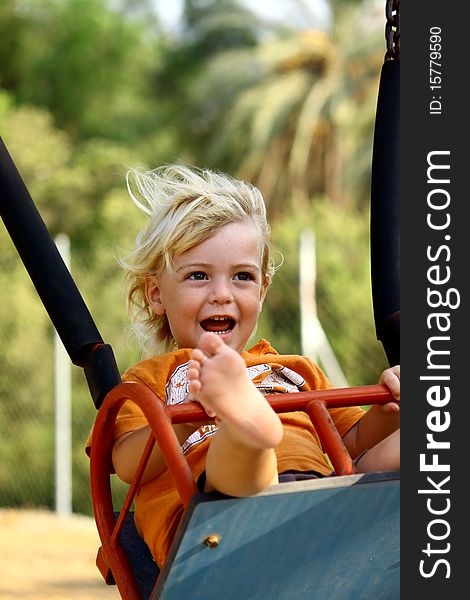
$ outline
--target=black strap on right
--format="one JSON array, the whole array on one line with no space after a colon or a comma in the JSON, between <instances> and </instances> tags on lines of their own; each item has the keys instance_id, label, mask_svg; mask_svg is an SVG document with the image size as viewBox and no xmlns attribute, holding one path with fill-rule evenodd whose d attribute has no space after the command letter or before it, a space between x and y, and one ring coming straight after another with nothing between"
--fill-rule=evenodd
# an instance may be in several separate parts
<instances>
[{"instance_id":1,"label":"black strap on right","mask_svg":"<svg viewBox=\"0 0 470 600\"><path fill-rule=\"evenodd\" d=\"M399 162L400 152L400 60L389 60L384 63L382 69L379 90L374 137L372 168L370 237L371 241L371 269L373 304L377 339L381 341L391 366L400 363L400 248L399 244L400 228L400 166Z\"/></svg>"}]
</instances>

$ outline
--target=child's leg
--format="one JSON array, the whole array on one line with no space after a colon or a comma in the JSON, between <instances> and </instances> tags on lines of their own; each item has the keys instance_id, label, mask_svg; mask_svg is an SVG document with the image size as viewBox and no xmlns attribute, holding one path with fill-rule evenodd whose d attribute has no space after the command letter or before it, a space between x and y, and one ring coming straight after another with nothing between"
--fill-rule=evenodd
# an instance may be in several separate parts
<instances>
[{"instance_id":1,"label":"child's leg","mask_svg":"<svg viewBox=\"0 0 470 600\"><path fill-rule=\"evenodd\" d=\"M224 344L216 335L208 333L202 336L199 349L193 350L193 359L188 372L190 394L203 405L208 414L217 418L219 429L212 439L206 461L206 490L213 489L232 496L243 496L253 494L278 481L276 457L274 449L282 439L282 423L269 404L248 378L245 363L238 353Z\"/></svg>"},{"instance_id":2,"label":"child's leg","mask_svg":"<svg viewBox=\"0 0 470 600\"><path fill-rule=\"evenodd\" d=\"M360 459L356 465L357 472L362 473L380 471L394 471L400 469L400 430L398 429L369 450Z\"/></svg>"}]
</instances>

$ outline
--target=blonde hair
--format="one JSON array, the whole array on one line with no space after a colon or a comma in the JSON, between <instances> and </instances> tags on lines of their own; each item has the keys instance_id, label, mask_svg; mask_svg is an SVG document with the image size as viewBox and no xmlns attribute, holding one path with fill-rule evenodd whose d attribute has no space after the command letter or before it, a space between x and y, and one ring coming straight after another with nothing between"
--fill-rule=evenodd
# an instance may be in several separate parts
<instances>
[{"instance_id":1,"label":"blonde hair","mask_svg":"<svg viewBox=\"0 0 470 600\"><path fill-rule=\"evenodd\" d=\"M275 268L270 252L270 229L267 221L266 208L261 192L251 184L211 170L177 165L167 165L151 171L129 170L126 176L127 187L133 202L150 217L147 226L138 233L134 250L127 258L120 261L124 269L128 286L127 302L135 333L146 355L170 351L176 348L166 315L155 315L148 305L146 294L146 282L149 275L159 276L165 268L172 270L174 255L183 253L211 237L222 227L232 223L251 220L258 229L263 248L261 270L266 281L270 284ZM132 190L135 185L136 193Z\"/></svg>"}]
</instances>

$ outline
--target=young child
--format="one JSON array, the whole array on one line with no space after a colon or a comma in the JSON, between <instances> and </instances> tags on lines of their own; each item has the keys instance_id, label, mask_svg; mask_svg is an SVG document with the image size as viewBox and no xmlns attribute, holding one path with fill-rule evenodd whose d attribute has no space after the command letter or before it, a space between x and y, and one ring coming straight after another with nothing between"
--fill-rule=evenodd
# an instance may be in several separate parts
<instances>
[{"instance_id":1,"label":"young child","mask_svg":"<svg viewBox=\"0 0 470 600\"><path fill-rule=\"evenodd\" d=\"M201 490L215 490L233 496L252 495L284 479L329 476L331 470L315 430L306 414L299 412L277 415L262 394L327 388L333 386L309 358L293 355L281 356L264 339L246 352L245 348L253 334L274 269L269 247L269 230L263 198L255 187L222 174L179 166L169 166L145 173L132 172L140 199L132 192L129 177L128 188L134 200L150 217L148 225L138 235L135 250L124 264L129 284L128 300L137 327L151 356L128 370L123 377L123 381L139 381L151 388L162 402L172 404L192 400L198 400L215 423L174 425L175 432ZM399 404L392 402L384 406L374 406L367 412L358 407L329 410L359 472L399 469ZM177 493L159 450L155 447L144 474L136 500L135 520L157 563L163 566L183 510ZM116 473L125 482L131 482L149 434L149 427L142 413L132 402L127 401L118 415L114 432L113 463ZM387 386L399 401L399 367L385 370L379 381Z\"/></svg>"}]
</instances>

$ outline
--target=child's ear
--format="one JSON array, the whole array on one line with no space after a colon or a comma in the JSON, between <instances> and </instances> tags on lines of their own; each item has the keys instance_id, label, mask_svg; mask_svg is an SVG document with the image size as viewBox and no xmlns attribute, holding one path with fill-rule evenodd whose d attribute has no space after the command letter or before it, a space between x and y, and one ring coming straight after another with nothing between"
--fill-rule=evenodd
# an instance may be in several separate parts
<instances>
[{"instance_id":1,"label":"child's ear","mask_svg":"<svg viewBox=\"0 0 470 600\"><path fill-rule=\"evenodd\" d=\"M267 292L270 282L270 280L268 276L264 276L260 292L260 310L261 310L264 300L266 296Z\"/></svg>"},{"instance_id":2,"label":"child's ear","mask_svg":"<svg viewBox=\"0 0 470 600\"><path fill-rule=\"evenodd\" d=\"M146 296L148 304L151 309L155 315L161 316L165 314L165 308L161 297L161 293L158 280L155 276L149 276L146 280Z\"/></svg>"}]
</instances>

